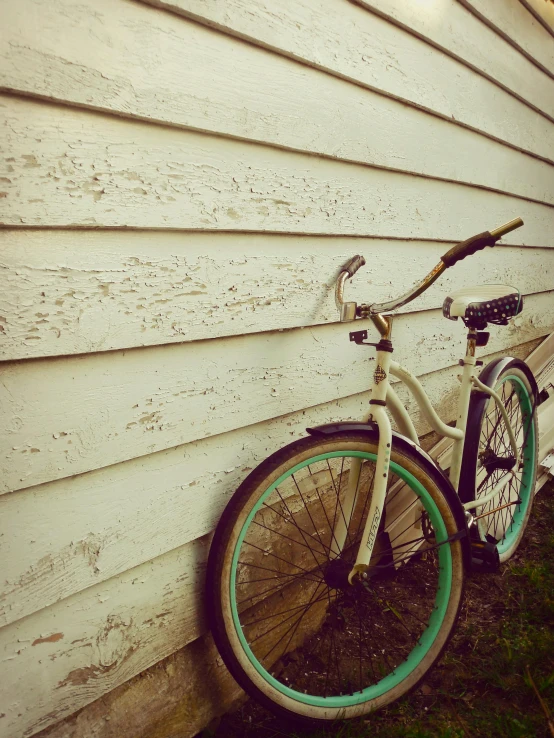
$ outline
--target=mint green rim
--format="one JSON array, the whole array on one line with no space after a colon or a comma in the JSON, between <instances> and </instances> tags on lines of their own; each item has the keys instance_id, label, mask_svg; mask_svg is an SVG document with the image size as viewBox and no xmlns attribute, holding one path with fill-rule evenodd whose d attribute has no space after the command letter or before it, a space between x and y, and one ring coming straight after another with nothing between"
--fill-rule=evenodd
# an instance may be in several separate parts
<instances>
[{"instance_id":1,"label":"mint green rim","mask_svg":"<svg viewBox=\"0 0 554 738\"><path fill-rule=\"evenodd\" d=\"M496 390L507 381L511 381L521 406L523 424L525 434L525 424L527 420L531 423L524 448L522 452L524 464L521 485L518 493L522 503L516 509L509 527L509 534L497 543L497 548L500 556L510 549L514 542L519 536L521 527L524 523L532 495L536 450L535 434L536 430L532 414L532 401L526 386L519 377L512 375L506 375L496 386Z\"/></svg>"},{"instance_id":2,"label":"mint green rim","mask_svg":"<svg viewBox=\"0 0 554 738\"><path fill-rule=\"evenodd\" d=\"M347 708L376 698L393 689L417 668L434 643L440 630L446 614L452 588L452 557L450 546L439 546L437 549L439 557L439 579L435 604L426 629L422 634L418 643L410 653L407 659L388 675L375 684L352 695L346 695L323 697L304 694L282 684L271 675L256 658L244 636L237 609L235 589L237 565L241 547L251 522L271 492L291 475L308 465L331 458L347 456L376 461L377 454L356 451L337 451L318 455L298 464L278 478L263 494L254 507L245 522L240 532L233 555L230 582L230 598L232 617L237 635L247 657L252 665L265 681L281 693L297 701L310 706L337 708ZM409 472L394 462L390 462L390 469L405 482L420 499L435 529L437 543L446 542L448 535L444 521L432 497L419 481Z\"/></svg>"}]
</instances>

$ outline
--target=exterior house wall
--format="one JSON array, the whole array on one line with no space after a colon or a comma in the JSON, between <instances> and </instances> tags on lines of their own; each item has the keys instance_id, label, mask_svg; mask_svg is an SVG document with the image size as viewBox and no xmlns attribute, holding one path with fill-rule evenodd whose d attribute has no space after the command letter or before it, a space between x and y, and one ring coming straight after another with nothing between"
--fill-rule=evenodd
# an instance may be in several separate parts
<instances>
[{"instance_id":1,"label":"exterior house wall","mask_svg":"<svg viewBox=\"0 0 554 738\"><path fill-rule=\"evenodd\" d=\"M492 281L514 283L525 293L525 310L509 327L492 327L486 360L506 351L525 357L553 327L554 69L551 34L523 2L350 0L82 0L21 0L1 6L0 74L3 160L0 175L0 398L2 418L0 504L0 659L3 674L0 701L0 737L30 736L44 729L51 738L193 735L237 693L208 640L202 606L202 581L210 533L234 489L253 466L312 424L363 415L368 399L367 355L348 342L349 327L338 323L332 287L342 264L357 252L369 261L348 286L348 298L375 302L400 293L431 269L452 243L520 215L526 227L446 273L440 284L402 310L395 323L396 358L417 374L444 417L452 418L464 329L443 319L440 306L449 289ZM204 673L211 674L217 700L202 687ZM429 430L416 414L419 432Z\"/></svg>"}]
</instances>

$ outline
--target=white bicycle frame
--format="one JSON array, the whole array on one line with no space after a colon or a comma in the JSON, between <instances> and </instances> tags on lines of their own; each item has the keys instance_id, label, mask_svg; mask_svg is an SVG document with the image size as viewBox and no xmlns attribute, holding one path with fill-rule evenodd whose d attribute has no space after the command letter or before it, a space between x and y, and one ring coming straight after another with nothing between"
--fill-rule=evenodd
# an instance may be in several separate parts
<instances>
[{"instance_id":1,"label":"white bicycle frame","mask_svg":"<svg viewBox=\"0 0 554 738\"><path fill-rule=\"evenodd\" d=\"M458 492L460 473L465 437L471 390L473 386L495 399L507 427L510 442L517 466L519 462L519 453L510 421L500 397L496 392L482 383L475 375L475 340L469 339L460 379L461 383L456 426L451 428L441 420L431 404L423 388L415 376L392 359L390 351L377 350L376 367L373 376L371 400L381 404L372 404L365 421L373 420L378 425L379 439L373 493L355 564L348 579L367 569L372 554L384 509L388 484L390 453L392 445L392 431L387 409L391 414L400 432L419 446L419 439L410 416L388 380L391 375L403 381L409 388L429 425L438 435L454 439L449 475L454 489ZM358 482L362 461L353 459L350 471L344 506L344 518L348 520L356 503ZM512 475L507 475L486 496L462 505L469 516L469 511L485 505L509 483ZM341 520L335 532L335 545L337 555L344 544L346 533L345 523Z\"/></svg>"},{"instance_id":2,"label":"white bicycle frame","mask_svg":"<svg viewBox=\"0 0 554 738\"><path fill-rule=\"evenodd\" d=\"M449 250L430 273L403 295L383 303L357 306L355 302L344 302L344 285L366 261L363 257L356 256L343 268L337 279L335 297L341 322L351 322L357 317L370 318L383 338L377 346L376 368L373 376L371 408L366 421L371 419L378 425L379 439L372 498L355 564L349 575L350 583L355 575L363 573L368 567L383 514L388 484L389 465L393 431L385 408L389 410L400 432L419 446L419 439L408 413L388 381L391 374L406 383L431 428L441 436L454 439L450 470L450 479L454 488L458 492L471 390L473 385L494 399L505 422L516 464L520 461L513 429L501 399L492 389L486 386L474 375L476 363L475 354L477 334L471 331L468 337L466 355L461 363L463 367L456 425L454 429L441 421L417 379L391 358L392 345L389 340L392 327L392 318L382 315L409 303L428 288L450 266L487 245L491 246L505 234L523 225L521 218L516 218L500 227L471 238ZM362 462L353 459L350 469L342 519L336 526L332 551L336 556L340 554L346 538L346 520L350 518L356 504L358 484ZM511 475L507 474L486 496L463 505L467 516L471 518L469 511L484 506L510 482Z\"/></svg>"}]
</instances>

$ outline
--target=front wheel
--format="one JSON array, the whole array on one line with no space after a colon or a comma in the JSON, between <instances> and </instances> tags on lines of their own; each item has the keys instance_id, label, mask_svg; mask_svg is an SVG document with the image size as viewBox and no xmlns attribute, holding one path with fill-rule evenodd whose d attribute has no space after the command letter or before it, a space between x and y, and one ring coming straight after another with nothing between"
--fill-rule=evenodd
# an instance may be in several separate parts
<instances>
[{"instance_id":1,"label":"front wheel","mask_svg":"<svg viewBox=\"0 0 554 738\"><path fill-rule=\"evenodd\" d=\"M468 415L467 432L459 488L462 501L467 502L486 499L497 488L497 493L482 505L470 511L476 516L478 536L482 540L496 544L501 563L512 556L521 541L531 510L537 471L538 447L538 434L534 389L525 364L518 359L508 360L498 372L493 365L490 372L485 371L484 383L492 387L501 398L508 415L516 441L519 458L517 462L510 443L507 426L495 400L478 392L473 392Z\"/></svg>"},{"instance_id":2,"label":"front wheel","mask_svg":"<svg viewBox=\"0 0 554 738\"><path fill-rule=\"evenodd\" d=\"M251 473L233 496L216 530L209 557L207 577L208 611L213 635L225 663L239 684L254 698L282 717L322 723L364 715L397 699L415 686L439 657L454 626L462 598L463 566L460 540L447 540L458 531L454 516L442 488L441 475L431 478L418 461L417 454L393 441L385 511L367 576L351 585L347 578L356 558L373 489L378 443L376 432L363 431L300 439L270 457Z\"/></svg>"}]
</instances>

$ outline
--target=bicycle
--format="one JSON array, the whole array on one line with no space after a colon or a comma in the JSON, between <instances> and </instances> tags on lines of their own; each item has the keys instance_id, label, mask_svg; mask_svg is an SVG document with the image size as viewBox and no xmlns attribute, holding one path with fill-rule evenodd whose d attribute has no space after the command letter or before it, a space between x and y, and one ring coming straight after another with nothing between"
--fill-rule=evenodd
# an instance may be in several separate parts
<instances>
[{"instance_id":1,"label":"bicycle","mask_svg":"<svg viewBox=\"0 0 554 738\"><path fill-rule=\"evenodd\" d=\"M308 435L272 454L247 476L228 504L213 537L207 569L207 611L212 633L223 660L242 689L277 715L314 725L361 716L393 702L415 687L439 658L453 630L462 600L464 577L471 569L493 570L514 553L522 537L531 509L537 466L537 383L524 361L508 357L493 360L476 377L476 348L488 344L487 323L505 324L523 308L520 292L504 284L456 291L444 300L443 315L453 320L461 318L468 331L455 428L444 423L432 407L418 379L392 359L392 312L424 292L449 267L489 245L524 223L518 218L492 231L481 233L451 248L428 275L403 296L377 305L344 302L344 285L366 261L354 256L340 273L336 285L336 302L342 323L369 317L381 336L378 344L367 343L367 330L350 332L350 340L376 349L369 413L363 422L338 422L307 429ZM448 477L421 448L413 422L389 381L390 374L407 383L432 430L454 442ZM392 431L387 408L399 431Z\"/></svg>"}]
</instances>

